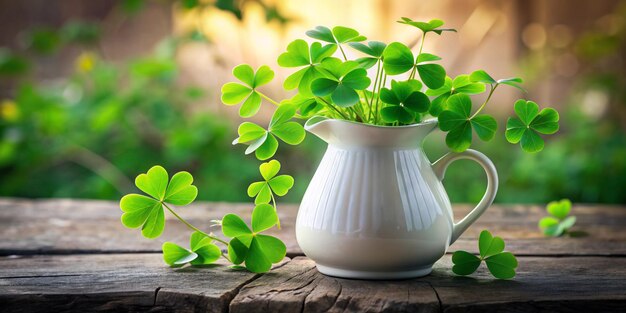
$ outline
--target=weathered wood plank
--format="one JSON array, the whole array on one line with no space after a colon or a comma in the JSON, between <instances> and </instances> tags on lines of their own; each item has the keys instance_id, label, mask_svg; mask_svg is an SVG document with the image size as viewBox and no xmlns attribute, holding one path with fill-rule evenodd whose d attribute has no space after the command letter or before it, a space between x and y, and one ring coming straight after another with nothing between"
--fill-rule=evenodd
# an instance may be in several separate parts
<instances>
[{"instance_id":1,"label":"weathered wood plank","mask_svg":"<svg viewBox=\"0 0 626 313\"><path fill-rule=\"evenodd\" d=\"M243 285L259 276L245 271L236 271L226 268L223 263L212 267L171 269L165 265L159 254L109 254L101 255L44 256L0 257L0 308L6 312L113 311L130 311L225 312L231 300Z\"/></svg>"},{"instance_id":2,"label":"weathered wood plank","mask_svg":"<svg viewBox=\"0 0 626 313\"><path fill-rule=\"evenodd\" d=\"M370 281L352 280L329 277L319 273L314 266L314 262L307 258L299 257L271 273L267 274L243 287L230 305L230 312L371 312L439 312L439 302L434 291L427 282L415 280L409 281Z\"/></svg>"},{"instance_id":3,"label":"weathered wood plank","mask_svg":"<svg viewBox=\"0 0 626 313\"><path fill-rule=\"evenodd\" d=\"M564 312L570 311L593 312L623 312L626 304L626 257L519 257L518 275L514 280L504 281L491 278L484 266L470 277L459 277L452 274L450 256L446 256L436 264L433 274L422 278L397 281L370 281L350 280L328 277L317 272L312 261L303 257L297 258L264 275L230 270L222 265L204 268L169 269L157 254L111 254L98 255L0 257L0 308L9 312L88 311L164 311L191 312L198 311L221 312L318 312L359 311L392 312L396 311L435 312L474 311L478 312L527 311Z\"/></svg>"},{"instance_id":4,"label":"weathered wood plank","mask_svg":"<svg viewBox=\"0 0 626 313\"><path fill-rule=\"evenodd\" d=\"M626 258L620 257L518 257L519 265L515 280L498 280L491 277L484 264L471 277L456 277L451 270L451 256L447 255L436 264L433 273L422 279L429 282L437 292L444 312L613 312L626 312Z\"/></svg>"},{"instance_id":5,"label":"weathered wood plank","mask_svg":"<svg viewBox=\"0 0 626 313\"><path fill-rule=\"evenodd\" d=\"M190 233L182 224L175 221L172 216L167 216L168 222L163 236L155 240L148 240L142 237L139 231L124 228L119 221L121 213L115 201L74 200L28 200L0 198L0 255L48 253L151 252L158 252L164 240L186 244ZM494 205L451 247L451 251L462 249L473 252L477 252L476 239L481 229L489 229L492 233L505 239L509 250L519 255L626 255L626 232L622 231L626 221L626 207L610 206L575 206L572 213L579 218L574 230L583 230L589 234L585 237L545 238L537 228L536 223L545 213L543 207L518 205L508 206ZM252 205L225 203L199 203L179 210L182 215L195 225L207 229L211 219L221 218L227 212L235 212L249 217ZM303 255L296 242L294 226L297 209L297 205L283 205L279 207L282 229L270 232L286 242L289 256ZM458 219L465 215L470 207L466 205L454 206L455 215Z\"/></svg>"},{"instance_id":6,"label":"weathered wood plank","mask_svg":"<svg viewBox=\"0 0 626 313\"><path fill-rule=\"evenodd\" d=\"M315 270L313 262L306 258L297 258L281 268L246 285L229 305L232 312L279 312L360 311L391 312L395 311L438 312L569 312L623 312L626 306L626 258L617 257L570 257L564 258L542 257L519 257L518 276L513 280L504 281L492 278L484 267L470 277L458 277L451 272L451 258L449 254L437 263L433 274L422 278L398 281L370 281L348 280L324 276Z\"/></svg>"},{"instance_id":7,"label":"weathered wood plank","mask_svg":"<svg viewBox=\"0 0 626 313\"><path fill-rule=\"evenodd\" d=\"M139 230L127 229L120 222L121 212L117 202L111 201L55 199L41 200L13 199L0 198L0 251L0 255L21 254L39 254L121 252L159 252L164 241L172 241L184 245L188 245L188 236L192 233L172 216L166 213L166 226L162 236L154 240L143 238ZM249 218L253 205L222 203L198 203L179 209L179 214L198 227L209 231L210 220L222 218L226 213L236 213ZM296 243L294 226L295 216L294 206L287 206L287 210L279 210L281 220L282 230L271 230L267 233L278 236L286 242L288 251L300 251Z\"/></svg>"}]
</instances>

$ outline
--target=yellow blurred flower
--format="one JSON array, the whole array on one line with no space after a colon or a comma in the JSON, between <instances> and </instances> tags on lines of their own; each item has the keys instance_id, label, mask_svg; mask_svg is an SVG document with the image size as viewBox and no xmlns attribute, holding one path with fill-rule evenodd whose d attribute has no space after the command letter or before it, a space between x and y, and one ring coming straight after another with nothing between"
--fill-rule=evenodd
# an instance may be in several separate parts
<instances>
[{"instance_id":1,"label":"yellow blurred flower","mask_svg":"<svg viewBox=\"0 0 626 313\"><path fill-rule=\"evenodd\" d=\"M12 122L17 120L20 116L20 112L18 107L15 101L7 99L0 102L0 117L5 120Z\"/></svg>"},{"instance_id":2,"label":"yellow blurred flower","mask_svg":"<svg viewBox=\"0 0 626 313\"><path fill-rule=\"evenodd\" d=\"M82 52L78 57L75 62L75 67L78 72L83 73L87 73L91 71L92 71L95 66L97 59L97 55L91 52Z\"/></svg>"}]
</instances>

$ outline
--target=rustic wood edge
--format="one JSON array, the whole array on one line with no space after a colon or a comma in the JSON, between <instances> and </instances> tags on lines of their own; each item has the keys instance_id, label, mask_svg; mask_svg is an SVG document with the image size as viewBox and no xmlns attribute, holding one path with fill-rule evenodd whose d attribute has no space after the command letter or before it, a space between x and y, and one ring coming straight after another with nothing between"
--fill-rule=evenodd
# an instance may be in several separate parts
<instances>
[{"instance_id":1,"label":"rustic wood edge","mask_svg":"<svg viewBox=\"0 0 626 313\"><path fill-rule=\"evenodd\" d=\"M601 307L603 312L621 311L626 305L626 294L622 297L594 295L592 289L587 296L567 298L557 296L523 301L519 299L471 299L467 301L450 301L449 289L454 283L446 273L449 269L449 259L435 267L435 273L422 279L372 282L328 277L317 272L311 260L303 256L280 263L269 274L254 274L232 290L216 296L197 289L184 291L158 285L140 290L92 292L77 289L70 293L41 292L21 293L16 291L0 293L0 307L12 312L83 311L136 311L167 312L172 311L253 312L336 311L360 311L377 307L384 311L459 312L469 310L479 312L531 311L596 311ZM491 278L483 272L463 280L458 288L471 287L488 283L505 285L516 281L499 281ZM63 276L80 276L47 274L39 276L0 278L0 291L9 279L23 279L46 278L58 279L56 283L65 282ZM410 286L405 303L391 295L391 302L386 302L385 293L393 294L398 289L405 292ZM359 289L354 286L368 285L364 290ZM520 257L520 264L525 263L525 257ZM476 295L475 291L469 292L468 296ZM612 259L609 257L600 257L600 259Z\"/></svg>"}]
</instances>

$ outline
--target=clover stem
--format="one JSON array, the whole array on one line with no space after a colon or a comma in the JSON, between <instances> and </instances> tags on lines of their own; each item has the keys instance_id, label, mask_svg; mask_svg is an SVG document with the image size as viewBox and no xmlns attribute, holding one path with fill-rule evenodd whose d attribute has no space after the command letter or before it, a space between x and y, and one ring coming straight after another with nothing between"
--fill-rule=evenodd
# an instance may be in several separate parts
<instances>
[{"instance_id":1,"label":"clover stem","mask_svg":"<svg viewBox=\"0 0 626 313\"><path fill-rule=\"evenodd\" d=\"M380 115L379 107L380 97L380 91L383 85L384 86L385 86L387 78L387 74L385 73L383 68L383 77L382 82L378 87L378 96L376 100L375 111L376 111L375 120L375 124L377 124L379 115Z\"/></svg>"},{"instance_id":2,"label":"clover stem","mask_svg":"<svg viewBox=\"0 0 626 313\"><path fill-rule=\"evenodd\" d=\"M374 109L373 111L372 107L374 104L374 97L378 83L379 83L380 73L381 63L380 58L377 62L377 69L374 84L372 87L372 97L370 103L370 111L368 117L368 121L372 121L372 116Z\"/></svg>"},{"instance_id":3,"label":"clover stem","mask_svg":"<svg viewBox=\"0 0 626 313\"><path fill-rule=\"evenodd\" d=\"M495 84L495 86L491 84L491 88L487 98L486 99L479 108L470 118L471 119L475 117L486 105L492 96L494 92L499 85L500 84Z\"/></svg>"},{"instance_id":4,"label":"clover stem","mask_svg":"<svg viewBox=\"0 0 626 313\"><path fill-rule=\"evenodd\" d=\"M258 91L256 91L260 96L273 104L277 106L280 106L280 104L274 100L270 98L264 94Z\"/></svg>"},{"instance_id":5,"label":"clover stem","mask_svg":"<svg viewBox=\"0 0 626 313\"><path fill-rule=\"evenodd\" d=\"M221 256L225 258L228 262L233 263L227 255L223 252L221 252Z\"/></svg>"},{"instance_id":6,"label":"clover stem","mask_svg":"<svg viewBox=\"0 0 626 313\"><path fill-rule=\"evenodd\" d=\"M350 118L346 116L346 115L333 105L327 102L327 101L320 97L315 97L323 102L329 107L336 111L342 117L347 120L351 119Z\"/></svg>"},{"instance_id":7,"label":"clover stem","mask_svg":"<svg viewBox=\"0 0 626 313\"><path fill-rule=\"evenodd\" d=\"M420 44L420 48L418 53L418 57L422 52L422 51L424 44L425 40L426 32L423 32L422 39Z\"/></svg>"},{"instance_id":8,"label":"clover stem","mask_svg":"<svg viewBox=\"0 0 626 313\"><path fill-rule=\"evenodd\" d=\"M276 201L273 192L269 194L271 194L271 198L274 209L277 211ZM280 229L281 229L280 222L280 220L277 213L277 228Z\"/></svg>"},{"instance_id":9,"label":"clover stem","mask_svg":"<svg viewBox=\"0 0 626 313\"><path fill-rule=\"evenodd\" d=\"M424 32L421 39L419 51L416 57L416 62L414 65L409 77L409 80L415 79L414 78L416 74L417 64L417 59L422 52L425 40L426 32Z\"/></svg>"},{"instance_id":10,"label":"clover stem","mask_svg":"<svg viewBox=\"0 0 626 313\"><path fill-rule=\"evenodd\" d=\"M229 245L227 244L229 243L217 237L213 236L210 235L202 231L189 223L185 220L169 207L166 203L162 202L161 202L168 210L169 212L175 216L175 217L189 228L202 234L207 237L208 237L225 245Z\"/></svg>"},{"instance_id":11,"label":"clover stem","mask_svg":"<svg viewBox=\"0 0 626 313\"><path fill-rule=\"evenodd\" d=\"M362 92L364 96L365 100L365 104L368 106L369 110L370 113L372 109L371 104L367 96L367 94L365 90L362 91ZM369 121L369 116L368 119L363 121L365 122ZM362 106L362 110L364 114L363 108L366 106Z\"/></svg>"},{"instance_id":12,"label":"clover stem","mask_svg":"<svg viewBox=\"0 0 626 313\"><path fill-rule=\"evenodd\" d=\"M355 115L357 121L362 122L364 121L364 119L362 115L361 115L357 109L357 106L351 106L353 107L349 107L349 108Z\"/></svg>"},{"instance_id":13,"label":"clover stem","mask_svg":"<svg viewBox=\"0 0 626 313\"><path fill-rule=\"evenodd\" d=\"M341 44L338 43L337 46L339 47L340 51L342 54L345 61L348 61L347 57L341 45Z\"/></svg>"},{"instance_id":14,"label":"clover stem","mask_svg":"<svg viewBox=\"0 0 626 313\"><path fill-rule=\"evenodd\" d=\"M412 70L409 76L409 79L407 80L411 80L414 79L416 71L417 66L413 66Z\"/></svg>"}]
</instances>

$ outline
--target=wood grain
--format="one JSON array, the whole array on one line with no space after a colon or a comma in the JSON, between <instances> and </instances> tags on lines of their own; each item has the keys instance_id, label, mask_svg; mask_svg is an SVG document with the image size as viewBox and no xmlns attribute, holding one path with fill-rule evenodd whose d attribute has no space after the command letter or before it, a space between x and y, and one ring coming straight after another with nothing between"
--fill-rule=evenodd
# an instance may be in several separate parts
<instances>
[{"instance_id":1,"label":"wood grain","mask_svg":"<svg viewBox=\"0 0 626 313\"><path fill-rule=\"evenodd\" d=\"M108 201L0 199L0 255L0 311L15 312L103 311L156 312L401 312L625 312L626 305L626 208L613 206L576 206L572 212L579 218L574 230L587 231L586 237L545 238L536 228L536 223L544 214L543 208L536 206L494 206L450 248L477 252L476 239L483 227L506 240L508 250L517 254L520 265L516 279L508 281L492 279L484 265L470 277L458 277L451 272L451 256L446 254L436 265L432 274L423 278L397 281L371 281L349 280L325 276L317 272L312 261L303 256L281 263L272 272L262 275L228 269L223 262L211 267L171 269L165 265L159 252L163 241L173 241L186 245L190 232L170 217L163 237L157 240L144 239L138 230L125 229L119 222L120 213L117 203ZM194 224L206 229L212 220L232 211L249 217L250 205L219 203L200 203L178 210ZM284 204L279 209L283 230L273 231L287 243L290 255L301 255L293 234L297 206ZM470 206L459 205L454 208L457 219L469 212Z\"/></svg>"},{"instance_id":2,"label":"wood grain","mask_svg":"<svg viewBox=\"0 0 626 313\"><path fill-rule=\"evenodd\" d=\"M315 267L315 263L308 258L298 257L276 271L269 273L245 286L230 304L230 312L250 312L439 312L439 302L436 294L427 282L417 280L407 281L371 281L351 280L331 277L320 274Z\"/></svg>"},{"instance_id":3,"label":"wood grain","mask_svg":"<svg viewBox=\"0 0 626 313\"><path fill-rule=\"evenodd\" d=\"M23 254L119 253L146 252L159 252L164 241L173 241L186 246L190 232L169 214L163 236L154 240L144 239L138 230L126 229L119 221L121 213L116 202L85 200L32 200L0 198L0 255ZM495 235L503 237L507 243L507 249L519 255L619 255L626 256L626 207L610 206L575 206L571 212L579 218L574 229L588 233L584 237L545 238L536 226L538 220L545 215L544 208L537 206L512 205L508 206L494 205L451 247L450 251L461 249L477 253L476 239L482 229L488 229ZM200 228L209 229L210 219L218 219L227 213L234 212L248 218L253 206L242 204L220 203L199 203L178 210L181 215ZM278 210L282 226L281 230L274 229L269 232L286 242L289 256L303 255L296 242L294 225L297 212L297 205L281 205ZM454 206L456 219L463 217L471 208L466 205Z\"/></svg>"},{"instance_id":4,"label":"wood grain","mask_svg":"<svg viewBox=\"0 0 626 313\"><path fill-rule=\"evenodd\" d=\"M458 277L451 273L450 256L446 256L436 264L433 274L419 279L392 281L373 281L351 280L329 277L318 273L310 259L300 257L281 265L270 273L262 275L228 269L222 264L213 267L170 269L163 264L159 254L123 254L95 255L0 257L0 309L9 312L107 311L196 312L455 312L465 311L488 312L530 311L621 312L626 306L626 258L618 257L519 257L518 276L513 280L505 281L492 278L484 267L470 277Z\"/></svg>"},{"instance_id":5,"label":"wood grain","mask_svg":"<svg viewBox=\"0 0 626 313\"><path fill-rule=\"evenodd\" d=\"M231 312L344 312L407 312L518 312L537 311L552 312L559 311L588 312L622 312L626 306L626 259L607 257L571 257L567 258L519 257L518 276L513 280L499 280L492 278L484 266L470 277L458 277L451 272L451 258L448 254L436 264L433 274L422 278L398 281L361 281L327 277L317 272L312 261L306 258L297 258L274 272L264 276L243 287L230 305Z\"/></svg>"},{"instance_id":6,"label":"wood grain","mask_svg":"<svg viewBox=\"0 0 626 313\"><path fill-rule=\"evenodd\" d=\"M166 266L158 254L117 254L103 255L88 255L0 257L0 308L8 312L111 311L164 311L191 312L226 312L230 302L242 286L260 275L244 271L237 271L227 268L224 261L210 267L172 269Z\"/></svg>"},{"instance_id":7,"label":"wood grain","mask_svg":"<svg viewBox=\"0 0 626 313\"><path fill-rule=\"evenodd\" d=\"M494 280L484 264L470 277L455 276L452 272L451 256L447 255L435 264L433 273L422 279L429 282L437 292L442 304L442 310L446 312L573 312L624 312L626 308L626 258L612 257L518 257L519 266L514 280Z\"/></svg>"}]
</instances>

